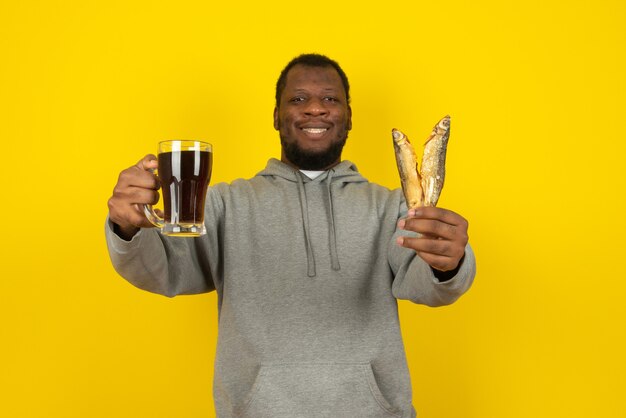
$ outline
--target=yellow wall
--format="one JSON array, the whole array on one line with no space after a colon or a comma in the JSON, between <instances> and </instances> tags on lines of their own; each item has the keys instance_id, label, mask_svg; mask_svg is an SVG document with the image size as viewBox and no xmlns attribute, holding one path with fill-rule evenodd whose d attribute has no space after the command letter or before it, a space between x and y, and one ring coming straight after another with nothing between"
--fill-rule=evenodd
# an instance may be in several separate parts
<instances>
[{"instance_id":1,"label":"yellow wall","mask_svg":"<svg viewBox=\"0 0 626 418\"><path fill-rule=\"evenodd\" d=\"M102 235L107 202L118 174L166 138L206 138L215 146L214 182L254 175L280 149L272 123L274 82L282 66L297 53L315 51L330 55L343 65L353 85L354 127L345 153L369 179L394 188L398 183L389 130L397 126L414 138L426 137L435 121L448 112L453 116L447 182L440 205L458 211L470 220L470 239L478 258L478 275L473 289L454 306L434 309L400 303L417 410L426 418L578 417L626 417L625 387L626 251L625 96L626 11L622 0L552 2L533 0L513 4L499 0L430 2L396 1L370 6L360 1L321 3L278 1L271 6L243 3L124 1L32 1L3 1L0 7L0 145L1 149L0 260L0 417L212 417L212 367L216 334L216 295L169 299L136 290L112 271Z\"/></svg>"}]
</instances>

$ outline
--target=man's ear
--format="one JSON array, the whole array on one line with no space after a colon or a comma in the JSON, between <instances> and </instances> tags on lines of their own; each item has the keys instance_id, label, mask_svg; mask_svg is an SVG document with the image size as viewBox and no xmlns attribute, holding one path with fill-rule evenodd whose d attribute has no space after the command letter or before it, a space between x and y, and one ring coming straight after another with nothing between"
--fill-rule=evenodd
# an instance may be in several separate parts
<instances>
[{"instance_id":1,"label":"man's ear","mask_svg":"<svg viewBox=\"0 0 626 418\"><path fill-rule=\"evenodd\" d=\"M347 129L350 130L352 129L352 123L351 119L352 113L350 105L348 105L348 118Z\"/></svg>"},{"instance_id":2,"label":"man's ear","mask_svg":"<svg viewBox=\"0 0 626 418\"><path fill-rule=\"evenodd\" d=\"M279 130L279 124L278 111L278 107L276 107L275 106L273 115L274 121L274 126L275 130Z\"/></svg>"}]
</instances>

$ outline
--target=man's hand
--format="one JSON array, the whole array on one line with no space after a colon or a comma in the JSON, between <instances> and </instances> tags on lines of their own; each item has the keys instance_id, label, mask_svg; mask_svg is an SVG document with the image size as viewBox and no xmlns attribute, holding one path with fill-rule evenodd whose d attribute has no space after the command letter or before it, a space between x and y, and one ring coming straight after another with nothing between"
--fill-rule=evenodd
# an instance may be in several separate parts
<instances>
[{"instance_id":1,"label":"man's hand","mask_svg":"<svg viewBox=\"0 0 626 418\"><path fill-rule=\"evenodd\" d=\"M420 237L398 237L397 244L415 250L420 257L434 269L445 272L456 269L464 255L465 247L468 241L468 222L464 218L452 211L435 207L422 207L409 210L407 218L401 219L398 223L399 228L420 233Z\"/></svg>"},{"instance_id":2,"label":"man's hand","mask_svg":"<svg viewBox=\"0 0 626 418\"><path fill-rule=\"evenodd\" d=\"M108 201L109 217L117 226L115 232L121 237L127 240L131 238L142 228L154 227L143 214L142 204L156 204L159 199L158 189L159 185L158 178L149 170L157 168L157 160L154 155L148 154L135 165L121 172L111 198Z\"/></svg>"}]
</instances>

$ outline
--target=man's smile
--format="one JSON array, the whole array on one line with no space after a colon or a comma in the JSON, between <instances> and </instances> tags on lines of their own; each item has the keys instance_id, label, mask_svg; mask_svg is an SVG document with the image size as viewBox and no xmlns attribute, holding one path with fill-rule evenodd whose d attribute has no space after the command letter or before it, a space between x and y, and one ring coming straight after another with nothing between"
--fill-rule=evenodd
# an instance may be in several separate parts
<instances>
[{"instance_id":1,"label":"man's smile","mask_svg":"<svg viewBox=\"0 0 626 418\"><path fill-rule=\"evenodd\" d=\"M325 135L328 130L328 128L324 127L302 127L301 130L306 136L307 137L313 139L320 139Z\"/></svg>"},{"instance_id":2,"label":"man's smile","mask_svg":"<svg viewBox=\"0 0 626 418\"><path fill-rule=\"evenodd\" d=\"M300 128L304 131L308 133L315 134L319 134L323 133L327 131L327 128Z\"/></svg>"}]
</instances>

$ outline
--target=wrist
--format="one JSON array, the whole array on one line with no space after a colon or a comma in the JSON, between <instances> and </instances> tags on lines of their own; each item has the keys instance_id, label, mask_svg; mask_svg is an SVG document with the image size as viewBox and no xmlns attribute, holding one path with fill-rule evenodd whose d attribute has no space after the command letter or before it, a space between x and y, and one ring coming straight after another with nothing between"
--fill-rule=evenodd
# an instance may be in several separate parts
<instances>
[{"instance_id":1,"label":"wrist","mask_svg":"<svg viewBox=\"0 0 626 418\"><path fill-rule=\"evenodd\" d=\"M112 221L113 227L113 232L117 235L122 239L126 241L130 241L139 231L141 229L133 225L125 226L121 226Z\"/></svg>"},{"instance_id":2,"label":"wrist","mask_svg":"<svg viewBox=\"0 0 626 418\"><path fill-rule=\"evenodd\" d=\"M457 265L454 269L446 271L437 270L437 269L430 267L433 272L433 273L439 282L445 282L451 280L458 273L460 269L465 256L464 254L463 256L459 261Z\"/></svg>"}]
</instances>

